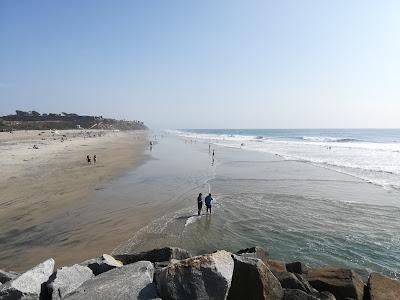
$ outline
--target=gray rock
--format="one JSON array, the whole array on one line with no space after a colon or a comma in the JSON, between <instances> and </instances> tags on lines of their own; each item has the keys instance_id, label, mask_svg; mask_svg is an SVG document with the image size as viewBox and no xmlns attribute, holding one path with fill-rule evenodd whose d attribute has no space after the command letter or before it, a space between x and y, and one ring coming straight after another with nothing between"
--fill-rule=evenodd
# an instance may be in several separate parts
<instances>
[{"instance_id":1,"label":"gray rock","mask_svg":"<svg viewBox=\"0 0 400 300\"><path fill-rule=\"evenodd\" d=\"M301 262L294 262L290 263L287 263L286 266L287 271L293 273L303 274L307 272L308 268L306 265Z\"/></svg>"},{"instance_id":2,"label":"gray rock","mask_svg":"<svg viewBox=\"0 0 400 300\"><path fill-rule=\"evenodd\" d=\"M295 289L284 289L283 296L282 300L319 300L321 299L315 296L311 295L310 295L305 292L301 290Z\"/></svg>"},{"instance_id":3,"label":"gray rock","mask_svg":"<svg viewBox=\"0 0 400 300\"><path fill-rule=\"evenodd\" d=\"M239 255L243 256L256 258L260 259L265 263L267 262L269 255L267 251L266 251L262 248L258 246L256 246L254 247L248 248L239 250L236 254Z\"/></svg>"},{"instance_id":4,"label":"gray rock","mask_svg":"<svg viewBox=\"0 0 400 300\"><path fill-rule=\"evenodd\" d=\"M310 287L306 285L295 276L295 274L288 272L276 272L275 275L276 277L279 281L283 289L292 289L301 290L307 293L311 292Z\"/></svg>"},{"instance_id":5,"label":"gray rock","mask_svg":"<svg viewBox=\"0 0 400 300\"><path fill-rule=\"evenodd\" d=\"M156 249L149 251L137 253L133 253L117 254L113 256L117 259L121 261L124 265L137 262L138 261L149 261L153 263L157 262L161 262L170 261L171 259L175 259L180 260L189 258L191 256L189 252L183 249L175 247L163 247L165 248Z\"/></svg>"},{"instance_id":6,"label":"gray rock","mask_svg":"<svg viewBox=\"0 0 400 300\"><path fill-rule=\"evenodd\" d=\"M63 267L51 275L47 283L47 287L49 295L51 295L51 299L60 299L64 297L69 293L73 291L80 286L86 281L94 277L94 275L91 269L87 267L76 264L69 267Z\"/></svg>"},{"instance_id":7,"label":"gray rock","mask_svg":"<svg viewBox=\"0 0 400 300\"><path fill-rule=\"evenodd\" d=\"M147 261L142 261L136 263L124 266L107 272L90 279L64 298L69 300L74 299L101 299L138 299L142 300L151 299L157 299L157 295L156 288L153 282L153 275L154 269L152 264Z\"/></svg>"},{"instance_id":8,"label":"gray rock","mask_svg":"<svg viewBox=\"0 0 400 300\"><path fill-rule=\"evenodd\" d=\"M122 267L123 263L122 262L107 254L103 254L101 257L93 259L88 260L81 263L78 265L85 266L86 266L92 270L93 274L97 276L98 275L118 267Z\"/></svg>"},{"instance_id":9,"label":"gray rock","mask_svg":"<svg viewBox=\"0 0 400 300\"><path fill-rule=\"evenodd\" d=\"M381 274L377 273L371 273L368 280L367 289L369 298L366 299L373 300L383 300L400 299L400 281L389 278Z\"/></svg>"},{"instance_id":10,"label":"gray rock","mask_svg":"<svg viewBox=\"0 0 400 300\"><path fill-rule=\"evenodd\" d=\"M12 280L0 286L0 299L38 299L42 292L42 285L48 280L50 276L53 272L54 266L54 259L48 259Z\"/></svg>"},{"instance_id":11,"label":"gray rock","mask_svg":"<svg viewBox=\"0 0 400 300\"><path fill-rule=\"evenodd\" d=\"M323 291L327 291L331 293L339 300L343 300L346 298L353 298L359 300L363 300L364 290L364 284L361 277L356 273L352 270L348 269L332 268L320 268L316 269L309 269L305 277L308 281L312 287L321 292Z\"/></svg>"},{"instance_id":12,"label":"gray rock","mask_svg":"<svg viewBox=\"0 0 400 300\"><path fill-rule=\"evenodd\" d=\"M264 263L259 259L255 258L232 255L234 262L234 269L231 287L227 299L231 300L254 299L261 299L280 300L282 297L282 288L279 282Z\"/></svg>"},{"instance_id":13,"label":"gray rock","mask_svg":"<svg viewBox=\"0 0 400 300\"><path fill-rule=\"evenodd\" d=\"M4 284L5 283L14 279L20 275L21 274L12 271L8 271L0 270L0 283Z\"/></svg>"},{"instance_id":14,"label":"gray rock","mask_svg":"<svg viewBox=\"0 0 400 300\"><path fill-rule=\"evenodd\" d=\"M231 283L234 266L234 262L229 252L223 251L217 251L215 253L194 257L179 261L174 260L166 267L156 272L155 278L160 297L165 300L178 299L226 299Z\"/></svg>"}]
</instances>

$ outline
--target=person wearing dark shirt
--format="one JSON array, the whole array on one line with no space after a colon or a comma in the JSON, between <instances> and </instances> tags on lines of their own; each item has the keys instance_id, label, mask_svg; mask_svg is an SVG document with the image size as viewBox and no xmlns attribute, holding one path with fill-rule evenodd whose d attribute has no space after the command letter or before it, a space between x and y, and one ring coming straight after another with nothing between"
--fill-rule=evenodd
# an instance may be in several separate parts
<instances>
[{"instance_id":1,"label":"person wearing dark shirt","mask_svg":"<svg viewBox=\"0 0 400 300\"><path fill-rule=\"evenodd\" d=\"M203 203L202 198L202 193L199 193L197 200L198 210L198 216L200 216L202 208Z\"/></svg>"},{"instance_id":2,"label":"person wearing dark shirt","mask_svg":"<svg viewBox=\"0 0 400 300\"><path fill-rule=\"evenodd\" d=\"M211 215L211 202L213 199L211 195L211 193L209 193L209 194L205 199L205 201L207 212L209 211Z\"/></svg>"}]
</instances>

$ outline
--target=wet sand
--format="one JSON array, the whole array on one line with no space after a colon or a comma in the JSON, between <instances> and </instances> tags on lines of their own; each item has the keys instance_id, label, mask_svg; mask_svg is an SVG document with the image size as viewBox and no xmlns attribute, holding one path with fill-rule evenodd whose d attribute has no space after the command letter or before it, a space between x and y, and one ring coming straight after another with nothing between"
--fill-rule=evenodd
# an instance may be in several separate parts
<instances>
[{"instance_id":1,"label":"wet sand","mask_svg":"<svg viewBox=\"0 0 400 300\"><path fill-rule=\"evenodd\" d=\"M99 254L106 250L99 248L97 243L89 243L93 236L100 240L102 245L112 249L115 239L112 235L103 234L99 239L97 233L103 231L101 227L95 227L91 224L80 223L80 228L75 227L79 223L73 216L81 216L80 211L102 186L143 162L145 158L143 151L147 142L146 132L120 132L97 130L83 131L77 130L55 132L45 131L23 131L11 133L0 133L0 243L0 268L18 270L26 269L49 257L55 258L58 264L65 264ZM97 163L88 165L85 160L87 153L91 156L97 154ZM36 144L40 149L33 149Z\"/></svg>"}]
</instances>

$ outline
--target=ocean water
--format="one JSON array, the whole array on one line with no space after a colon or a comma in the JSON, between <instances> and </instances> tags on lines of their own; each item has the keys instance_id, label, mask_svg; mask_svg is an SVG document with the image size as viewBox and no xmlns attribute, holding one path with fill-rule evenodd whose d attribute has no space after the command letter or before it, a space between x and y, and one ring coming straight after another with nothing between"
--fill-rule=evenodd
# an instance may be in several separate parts
<instances>
[{"instance_id":1,"label":"ocean water","mask_svg":"<svg viewBox=\"0 0 400 300\"><path fill-rule=\"evenodd\" d=\"M126 203L146 202L165 204L169 207L160 218L149 220L149 224L131 235L129 240L115 248L115 254L128 250L139 251L170 245L184 248L195 254L221 249L235 252L242 248L258 245L268 249L271 258L289 261L300 260L312 266L335 266L355 269L365 277L368 272L377 271L400 279L400 193L395 171L378 171L386 165L394 169L398 168L398 161L390 161L388 152L396 156L397 139L395 130L380 135L365 132L327 131L238 131L185 130L181 131L171 131L158 141L150 154L154 159L120 181L127 184L117 184L110 188L124 196ZM196 198L199 192L213 194L213 215L206 214L204 208L201 217L197 216ZM134 182L147 182L155 190L160 192L149 194L149 187ZM209 151L209 145L215 152L215 160ZM371 158L363 162L357 155ZM358 174L359 169L371 171ZM383 166L379 164L380 160L386 162ZM346 160L351 166L343 165ZM372 157L376 160L373 166Z\"/></svg>"},{"instance_id":2,"label":"ocean water","mask_svg":"<svg viewBox=\"0 0 400 300\"><path fill-rule=\"evenodd\" d=\"M400 189L400 129L307 129L303 130L271 129L244 130L236 129L191 129L175 131L174 133L182 137L201 140L223 146L236 147L251 151L260 151L279 155L287 159L304 161L354 176L389 189L391 188Z\"/></svg>"}]
</instances>

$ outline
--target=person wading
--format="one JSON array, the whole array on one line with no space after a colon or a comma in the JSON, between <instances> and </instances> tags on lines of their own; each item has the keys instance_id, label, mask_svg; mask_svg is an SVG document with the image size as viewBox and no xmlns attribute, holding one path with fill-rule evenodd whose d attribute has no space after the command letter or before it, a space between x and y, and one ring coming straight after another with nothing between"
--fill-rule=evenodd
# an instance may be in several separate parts
<instances>
[{"instance_id":1,"label":"person wading","mask_svg":"<svg viewBox=\"0 0 400 300\"><path fill-rule=\"evenodd\" d=\"M202 197L202 193L199 193L197 200L198 210L198 216L200 216L203 204Z\"/></svg>"},{"instance_id":2,"label":"person wading","mask_svg":"<svg viewBox=\"0 0 400 300\"><path fill-rule=\"evenodd\" d=\"M211 215L211 202L213 199L211 195L211 193L209 193L209 194L205 199L206 208L207 212L209 211Z\"/></svg>"}]
</instances>

